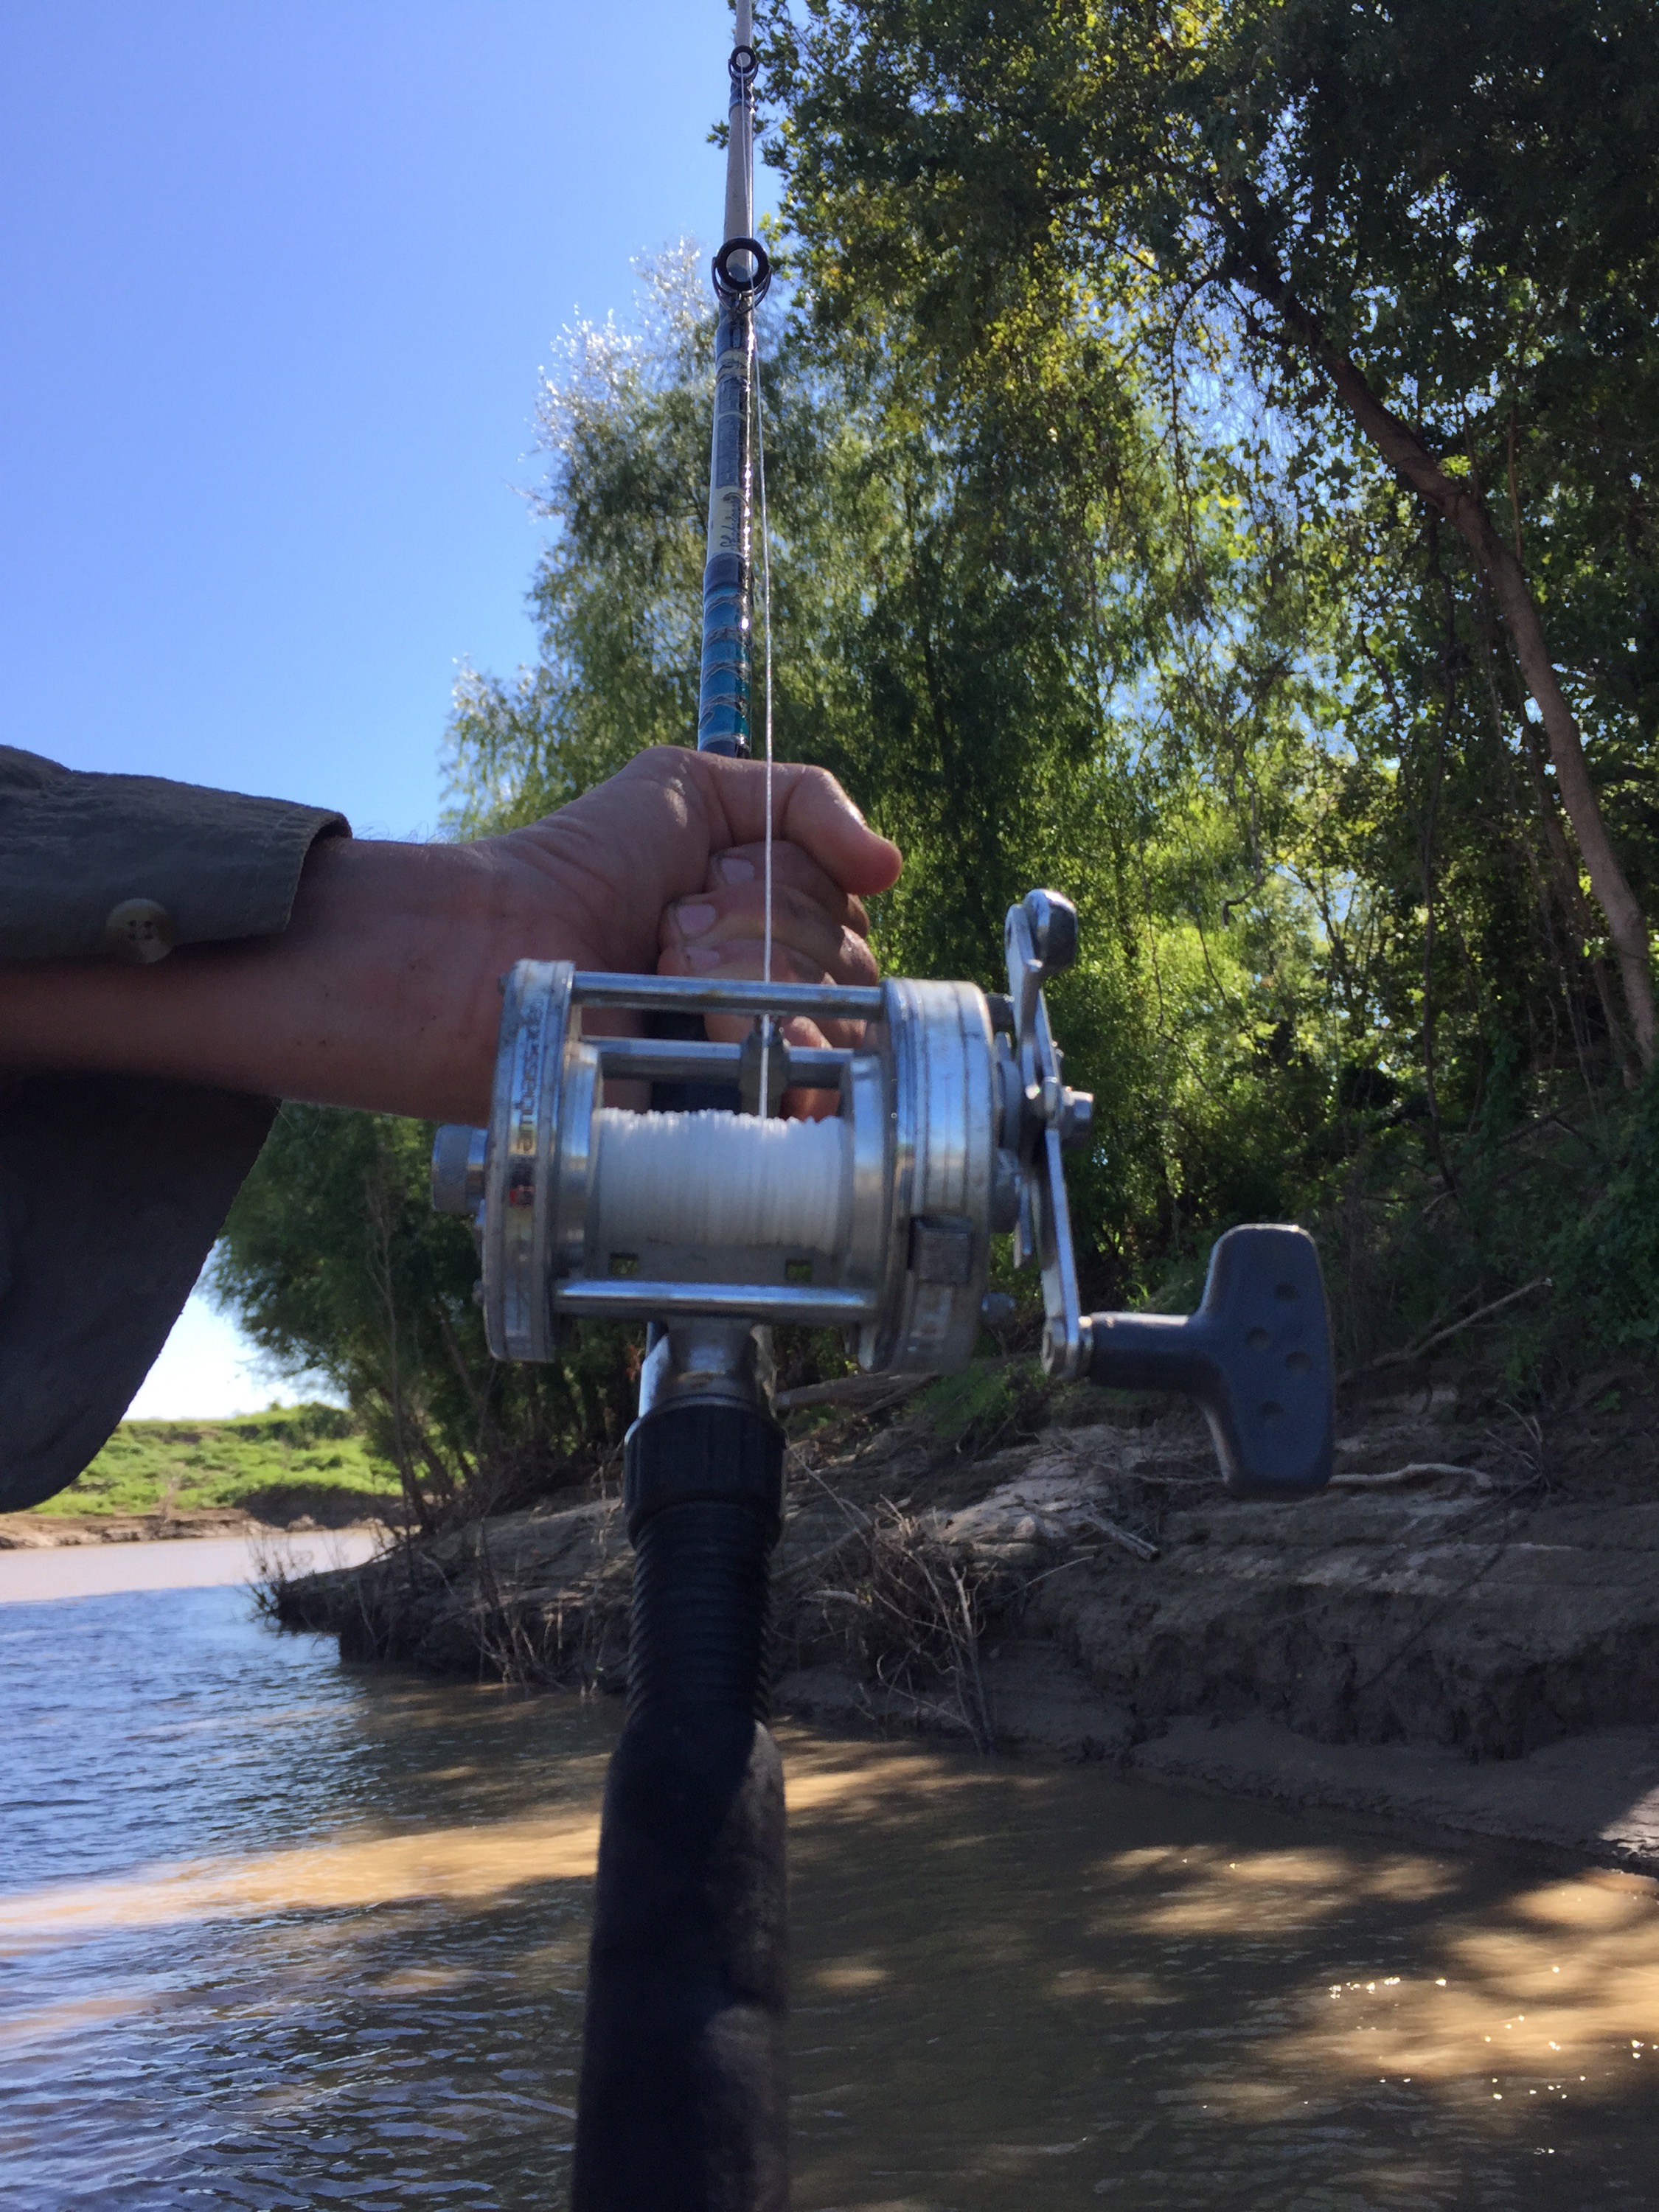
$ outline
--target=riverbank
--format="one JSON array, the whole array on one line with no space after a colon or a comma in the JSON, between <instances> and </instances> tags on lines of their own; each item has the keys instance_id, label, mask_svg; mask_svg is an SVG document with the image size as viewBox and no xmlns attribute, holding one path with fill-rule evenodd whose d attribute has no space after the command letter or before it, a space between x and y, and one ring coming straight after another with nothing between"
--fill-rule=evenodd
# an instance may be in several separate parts
<instances>
[{"instance_id":1,"label":"riverbank","mask_svg":"<svg viewBox=\"0 0 1659 2212\"><path fill-rule=\"evenodd\" d=\"M9 1547L210 1537L259 1528L342 1528L401 1519L401 1499L394 1471L375 1458L354 1416L337 1406L315 1402L215 1420L149 1419L123 1421L85 1472L65 1489L26 1513L0 1514L0 1546Z\"/></svg>"},{"instance_id":2,"label":"riverbank","mask_svg":"<svg viewBox=\"0 0 1659 2212\"><path fill-rule=\"evenodd\" d=\"M228 1510L199 1512L149 1512L78 1516L38 1513L0 1514L0 1551L36 1551L99 1545L228 1537L251 1532L255 1525L246 1514Z\"/></svg>"},{"instance_id":3,"label":"riverbank","mask_svg":"<svg viewBox=\"0 0 1659 2212\"><path fill-rule=\"evenodd\" d=\"M344 1505L343 1517L319 1518L307 1513L274 1522L236 1510L167 1510L77 1516L40 1513L0 1514L0 1552L54 1550L95 1546L240 1539L255 1541L321 1531L339 1534L389 1536L387 1524L363 1516L354 1502Z\"/></svg>"},{"instance_id":4,"label":"riverbank","mask_svg":"<svg viewBox=\"0 0 1659 2212\"><path fill-rule=\"evenodd\" d=\"M287 1533L258 1528L237 1533L131 1543L31 1546L0 1550L0 1620L9 1608L128 1595L229 1589L240 1592L238 1602L252 1616L250 1592L264 1585L274 1571L289 1579L316 1570L349 1568L369 1558L386 1540L383 1529L368 1528Z\"/></svg>"},{"instance_id":5,"label":"riverbank","mask_svg":"<svg viewBox=\"0 0 1659 2212\"><path fill-rule=\"evenodd\" d=\"M1099 1420L1099 1399L1064 1401L1035 1440L972 1454L942 1437L926 1405L884 1421L848 1409L796 1442L775 1582L778 1710L829 1725L939 1734L1024 1759L1109 1762L1130 1775L1427 1829L1507 1838L1633 1871L1659 1874L1659 1514L1652 1400L1642 1377L1601 1378L1547 1424L1447 1386L1350 1407L1331 1492L1296 1508L1235 1503L1219 1490L1203 1432L1183 1412L1145 1406ZM347 1571L285 1582L276 1595L280 1620L336 1634L346 1656L408 1658L440 1672L610 1690L624 1683L630 1559L615 1496L482 1522Z\"/></svg>"}]
</instances>

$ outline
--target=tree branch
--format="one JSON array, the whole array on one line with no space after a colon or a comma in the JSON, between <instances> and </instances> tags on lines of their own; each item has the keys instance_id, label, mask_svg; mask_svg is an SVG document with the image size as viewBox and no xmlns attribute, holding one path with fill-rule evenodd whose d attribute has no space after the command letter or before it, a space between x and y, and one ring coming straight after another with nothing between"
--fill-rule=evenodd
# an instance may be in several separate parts
<instances>
[{"instance_id":1,"label":"tree branch","mask_svg":"<svg viewBox=\"0 0 1659 2212\"><path fill-rule=\"evenodd\" d=\"M1358 428L1407 484L1457 530L1487 576L1511 635L1528 688L1540 713L1564 806L1572 824L1619 965L1635 1042L1644 1067L1652 1065L1656 1049L1656 1023L1649 933L1645 918L1613 848L1588 769L1580 732L1552 661L1537 606L1519 558L1496 530L1484 500L1474 486L1448 474L1417 432L1382 402L1352 359L1334 343L1268 255L1247 240L1234 216L1220 216L1235 244L1228 271L1275 313L1285 331L1325 375Z\"/></svg>"}]
</instances>

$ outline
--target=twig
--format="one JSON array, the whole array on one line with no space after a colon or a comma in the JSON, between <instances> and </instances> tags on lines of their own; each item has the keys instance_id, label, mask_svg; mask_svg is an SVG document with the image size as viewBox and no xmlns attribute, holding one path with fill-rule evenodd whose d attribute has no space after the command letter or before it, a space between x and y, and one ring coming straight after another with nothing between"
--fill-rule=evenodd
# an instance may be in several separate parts
<instances>
[{"instance_id":1,"label":"twig","mask_svg":"<svg viewBox=\"0 0 1659 2212\"><path fill-rule=\"evenodd\" d=\"M838 1492L828 1480L807 1464L793 1446L788 1449L804 1473L823 1490L834 1505L844 1514L854 1528L867 1531L872 1527L871 1517L849 1499Z\"/></svg>"},{"instance_id":2,"label":"twig","mask_svg":"<svg viewBox=\"0 0 1659 2212\"><path fill-rule=\"evenodd\" d=\"M1553 1287L1553 1279L1546 1275L1534 1279L1514 1291L1475 1310L1473 1313L1437 1331L1407 1350L1382 1355L1337 1377L1339 1389L1383 1368L1414 1362L1438 1345L1470 1327L1493 1316L1537 1291Z\"/></svg>"},{"instance_id":3,"label":"twig","mask_svg":"<svg viewBox=\"0 0 1659 2212\"><path fill-rule=\"evenodd\" d=\"M1019 1594L1022 1599L1042 1583L1075 1566L1099 1557L1103 1547L1097 1546L1087 1549L1076 1552L1057 1565L1031 1577L1023 1584Z\"/></svg>"},{"instance_id":4,"label":"twig","mask_svg":"<svg viewBox=\"0 0 1659 2212\"><path fill-rule=\"evenodd\" d=\"M979 1638L968 1589L961 1571L952 1565L950 1571L958 1601L964 1631L958 1661L958 1697L979 1749L987 1756L995 1753L994 1734L980 1666L978 1647ZM971 1707L969 1711L969 1683L965 1677L971 1671Z\"/></svg>"},{"instance_id":5,"label":"twig","mask_svg":"<svg viewBox=\"0 0 1659 2212\"><path fill-rule=\"evenodd\" d=\"M1393 1470L1374 1474L1353 1473L1332 1476L1328 1486L1332 1489L1370 1490L1404 1486L1415 1481L1452 1477L1469 1478L1482 1486L1492 1486L1492 1478L1480 1470L1458 1464L1437 1462L1413 1462Z\"/></svg>"},{"instance_id":6,"label":"twig","mask_svg":"<svg viewBox=\"0 0 1659 2212\"><path fill-rule=\"evenodd\" d=\"M873 1405L892 1403L919 1392L939 1378L932 1374L904 1377L895 1388L891 1377L861 1375L850 1376L775 1394L773 1403L778 1412L789 1412L816 1406L849 1404L860 1411L872 1409Z\"/></svg>"},{"instance_id":7,"label":"twig","mask_svg":"<svg viewBox=\"0 0 1659 2212\"><path fill-rule=\"evenodd\" d=\"M1079 1518L1077 1525L1081 1528L1093 1530L1143 1562L1155 1561L1160 1555L1159 1547L1151 1541L1098 1516L1091 1516Z\"/></svg>"},{"instance_id":8,"label":"twig","mask_svg":"<svg viewBox=\"0 0 1659 2212\"><path fill-rule=\"evenodd\" d=\"M798 1561L781 1566L777 1571L776 1579L780 1584L806 1583L816 1573L829 1571L832 1565L839 1565L842 1557L867 1537L868 1522L862 1526L855 1525L833 1541Z\"/></svg>"}]
</instances>

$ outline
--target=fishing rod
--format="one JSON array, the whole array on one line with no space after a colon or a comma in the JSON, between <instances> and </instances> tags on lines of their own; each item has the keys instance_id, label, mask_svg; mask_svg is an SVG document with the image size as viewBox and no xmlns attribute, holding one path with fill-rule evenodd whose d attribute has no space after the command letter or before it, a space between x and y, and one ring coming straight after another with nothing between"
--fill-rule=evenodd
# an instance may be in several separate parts
<instances>
[{"instance_id":1,"label":"fishing rod","mask_svg":"<svg viewBox=\"0 0 1659 2212\"><path fill-rule=\"evenodd\" d=\"M751 729L754 501L753 465L757 393L757 347L755 312L771 283L770 258L754 233L753 151L757 57L752 43L751 0L737 0L734 45L727 63L730 82L724 239L714 258L712 275L716 304L715 377L706 554L697 744L699 750L747 757Z\"/></svg>"},{"instance_id":2,"label":"fishing rod","mask_svg":"<svg viewBox=\"0 0 1659 2212\"><path fill-rule=\"evenodd\" d=\"M1304 1498L1329 1479L1334 1417L1329 1322L1313 1242L1292 1226L1235 1228L1213 1248L1203 1301L1193 1316L1085 1314L1079 1294L1063 1155L1092 1142L1092 1101L1066 1082L1042 990L1078 954L1076 910L1059 892L1034 890L1006 916L1006 994L965 983L892 979L874 988L780 984L771 979L771 807L769 790L763 976L740 983L577 972L568 963L520 961L506 980L489 1126L440 1129L433 1154L434 1205L471 1220L482 1256L481 1296L490 1351L500 1359L550 1361L580 1319L647 1323L638 1416L625 1441L624 1509L635 1556L625 1722L607 1778L596 1884L572 2198L574 2212L787 2212L785 1797L781 1756L767 1726L769 1563L781 1525L783 1438L770 1403L761 1340L779 1322L842 1328L866 1372L945 1375L969 1364L985 1324L993 1246L1003 1238L1042 1285L1042 1365L1053 1378L1188 1394L1204 1408L1227 1487L1243 1496ZM754 734L754 568L768 568L756 313L771 273L753 218L754 52L750 0L738 0L730 79L725 236L714 260L714 382L697 745L746 756ZM793 1017L865 1025L856 1046L798 1048L782 1027ZM780 1119L781 1092L798 1086L836 1094L839 1111L821 1121ZM621 1038L584 1035L585 1009L632 1010L656 1033ZM607 1107L607 1082L654 1085L647 1114ZM750 1019L744 1043L708 1041L713 1015ZM769 619L762 731L772 759Z\"/></svg>"}]
</instances>

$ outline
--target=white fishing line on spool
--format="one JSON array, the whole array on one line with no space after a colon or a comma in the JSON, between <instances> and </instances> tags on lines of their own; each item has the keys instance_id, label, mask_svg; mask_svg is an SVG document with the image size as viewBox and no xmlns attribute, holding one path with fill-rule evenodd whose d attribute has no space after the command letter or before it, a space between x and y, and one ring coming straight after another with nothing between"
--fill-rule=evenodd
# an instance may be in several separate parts
<instances>
[{"instance_id":1,"label":"white fishing line on spool","mask_svg":"<svg viewBox=\"0 0 1659 2212\"><path fill-rule=\"evenodd\" d=\"M637 1253L643 1245L671 1243L696 1248L761 1247L798 1253L842 1251L849 1237L854 1132L845 1120L788 1121L709 1111L640 1114L601 1108L592 1116L598 1245L604 1253Z\"/></svg>"}]
</instances>

